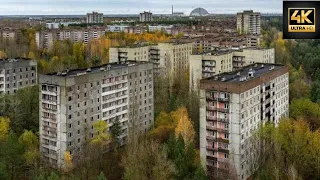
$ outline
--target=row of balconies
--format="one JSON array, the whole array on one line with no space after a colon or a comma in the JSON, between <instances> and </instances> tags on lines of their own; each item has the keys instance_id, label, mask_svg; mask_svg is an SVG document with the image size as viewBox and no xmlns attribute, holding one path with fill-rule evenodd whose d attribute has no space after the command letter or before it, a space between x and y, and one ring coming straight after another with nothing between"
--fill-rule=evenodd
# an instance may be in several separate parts
<instances>
[{"instance_id":1,"label":"row of balconies","mask_svg":"<svg viewBox=\"0 0 320 180\"><path fill-rule=\"evenodd\" d=\"M219 108L211 106L207 106L207 112L208 110L211 111L216 111L220 112L227 113L229 112L229 108Z\"/></svg>"},{"instance_id":2,"label":"row of balconies","mask_svg":"<svg viewBox=\"0 0 320 180\"><path fill-rule=\"evenodd\" d=\"M228 97L223 98L221 97L212 97L207 95L206 98L206 100L211 101L218 101L223 102L227 102L231 99Z\"/></svg>"},{"instance_id":3,"label":"row of balconies","mask_svg":"<svg viewBox=\"0 0 320 180\"><path fill-rule=\"evenodd\" d=\"M214 126L211 126L207 125L206 128L208 130L216 131L224 133L228 133L229 131L229 129L227 128L218 128Z\"/></svg>"},{"instance_id":4,"label":"row of balconies","mask_svg":"<svg viewBox=\"0 0 320 180\"><path fill-rule=\"evenodd\" d=\"M229 122L229 118L220 117L212 116L207 116L207 120L210 121L215 121L227 123Z\"/></svg>"},{"instance_id":5,"label":"row of balconies","mask_svg":"<svg viewBox=\"0 0 320 180\"><path fill-rule=\"evenodd\" d=\"M208 140L212 140L210 141L225 143L229 144L229 139L218 138L213 136L207 135L206 138Z\"/></svg>"}]
</instances>

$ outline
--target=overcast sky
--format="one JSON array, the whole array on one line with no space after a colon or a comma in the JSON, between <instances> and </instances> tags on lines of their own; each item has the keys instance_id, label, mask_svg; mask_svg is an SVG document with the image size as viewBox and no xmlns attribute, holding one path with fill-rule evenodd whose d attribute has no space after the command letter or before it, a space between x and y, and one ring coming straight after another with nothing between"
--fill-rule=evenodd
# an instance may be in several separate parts
<instances>
[{"instance_id":1,"label":"overcast sky","mask_svg":"<svg viewBox=\"0 0 320 180\"><path fill-rule=\"evenodd\" d=\"M282 13L282 0L200 0L202 1L196 0L0 0L0 15L67 15L80 15L94 10L95 11L103 12L105 14L135 14L145 10L146 11L150 11L156 14L160 14L171 13L171 5L174 5L174 11L178 12L190 13L194 7L203 7L210 13L234 13L238 11L249 9L256 11L272 13Z\"/></svg>"}]
</instances>

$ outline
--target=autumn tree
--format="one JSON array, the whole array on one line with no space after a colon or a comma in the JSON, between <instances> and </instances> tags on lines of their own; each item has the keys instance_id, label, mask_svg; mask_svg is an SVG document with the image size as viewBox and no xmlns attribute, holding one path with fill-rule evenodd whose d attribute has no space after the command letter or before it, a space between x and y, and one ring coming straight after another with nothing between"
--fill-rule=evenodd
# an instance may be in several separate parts
<instances>
[{"instance_id":1,"label":"autumn tree","mask_svg":"<svg viewBox=\"0 0 320 180\"><path fill-rule=\"evenodd\" d=\"M64 159L65 169L64 167L65 171L69 172L67 171L70 171L72 168L72 157L70 153L70 151L66 151L64 155Z\"/></svg>"},{"instance_id":2,"label":"autumn tree","mask_svg":"<svg viewBox=\"0 0 320 180\"><path fill-rule=\"evenodd\" d=\"M37 136L31 131L27 130L24 130L24 132L19 138L19 142L24 145L25 149L25 152L23 156L24 157L27 164L30 165L36 166L38 162L40 157L39 146L39 140Z\"/></svg>"},{"instance_id":3,"label":"autumn tree","mask_svg":"<svg viewBox=\"0 0 320 180\"><path fill-rule=\"evenodd\" d=\"M95 156L94 155L93 159L98 162L99 166L99 170L102 171L103 169L103 154L108 150L107 148L107 144L110 143L110 136L107 131L108 126L106 122L102 120L100 120L95 122L94 122L93 126L94 132L94 136L90 143L91 143L92 147L97 150L96 151Z\"/></svg>"},{"instance_id":4,"label":"autumn tree","mask_svg":"<svg viewBox=\"0 0 320 180\"><path fill-rule=\"evenodd\" d=\"M188 116L188 114L182 114L180 118L179 119L177 126L175 129L175 133L176 137L179 137L181 135L186 143L188 144L193 142L194 140L195 133L191 120Z\"/></svg>"},{"instance_id":5,"label":"autumn tree","mask_svg":"<svg viewBox=\"0 0 320 180\"><path fill-rule=\"evenodd\" d=\"M4 117L0 117L0 142L6 141L7 140L10 128L10 121L9 119Z\"/></svg>"},{"instance_id":6,"label":"autumn tree","mask_svg":"<svg viewBox=\"0 0 320 180\"><path fill-rule=\"evenodd\" d=\"M7 57L7 55L2 51L0 51L0 59L8 58Z\"/></svg>"},{"instance_id":7,"label":"autumn tree","mask_svg":"<svg viewBox=\"0 0 320 180\"><path fill-rule=\"evenodd\" d=\"M142 140L141 142L128 145L126 154L123 157L122 161L122 165L125 169L124 178L126 180L136 179L143 180L147 180L151 179L156 180L165 180L174 179L175 168L171 161L168 159L166 151L161 145L153 141Z\"/></svg>"},{"instance_id":8,"label":"autumn tree","mask_svg":"<svg viewBox=\"0 0 320 180\"><path fill-rule=\"evenodd\" d=\"M312 128L314 129L318 129L320 126L320 121L319 123L320 117L320 108L319 104L315 103L313 103L310 99L302 98L300 99L294 99L291 103L289 107L290 113L289 113L292 118L297 120L302 119L304 119L310 123Z\"/></svg>"}]
</instances>

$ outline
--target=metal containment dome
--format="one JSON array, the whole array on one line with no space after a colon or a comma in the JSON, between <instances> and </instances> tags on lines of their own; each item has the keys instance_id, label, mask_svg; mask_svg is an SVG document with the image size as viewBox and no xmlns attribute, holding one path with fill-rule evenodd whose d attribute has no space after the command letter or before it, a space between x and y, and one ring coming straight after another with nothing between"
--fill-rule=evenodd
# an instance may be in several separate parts
<instances>
[{"instance_id":1,"label":"metal containment dome","mask_svg":"<svg viewBox=\"0 0 320 180\"><path fill-rule=\"evenodd\" d=\"M193 10L190 14L190 16L205 16L209 15L208 11L203 8L197 8Z\"/></svg>"}]
</instances>

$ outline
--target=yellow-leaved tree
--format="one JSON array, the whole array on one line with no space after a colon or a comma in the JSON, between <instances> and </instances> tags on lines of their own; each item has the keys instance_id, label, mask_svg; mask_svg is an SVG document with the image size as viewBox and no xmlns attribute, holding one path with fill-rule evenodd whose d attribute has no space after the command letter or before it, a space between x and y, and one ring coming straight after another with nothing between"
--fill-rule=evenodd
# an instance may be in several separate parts
<instances>
[{"instance_id":1,"label":"yellow-leaved tree","mask_svg":"<svg viewBox=\"0 0 320 180\"><path fill-rule=\"evenodd\" d=\"M178 118L178 123L175 129L175 135L177 139L180 135L181 135L187 145L188 144L193 143L195 135L195 133L193 125L191 120L188 115L187 110L185 107L181 107L183 108L179 108L177 112L176 110L175 118Z\"/></svg>"},{"instance_id":2,"label":"yellow-leaved tree","mask_svg":"<svg viewBox=\"0 0 320 180\"><path fill-rule=\"evenodd\" d=\"M91 148L95 150L96 154L95 152L93 156L94 161L98 163L99 165L99 171L102 171L103 169L103 164L104 160L103 155L107 150L107 144L111 142L110 141L111 137L109 133L107 133L108 124L104 121L103 120L99 120L99 121L94 122L93 126L94 132L94 136L92 140L91 141Z\"/></svg>"},{"instance_id":3,"label":"yellow-leaved tree","mask_svg":"<svg viewBox=\"0 0 320 180\"><path fill-rule=\"evenodd\" d=\"M6 141L8 137L10 126L10 121L9 119L4 117L0 117L0 142L2 141Z\"/></svg>"},{"instance_id":4,"label":"yellow-leaved tree","mask_svg":"<svg viewBox=\"0 0 320 180\"><path fill-rule=\"evenodd\" d=\"M24 156L25 159L27 164L30 165L35 165L37 164L40 157L39 148L39 142L38 138L32 131L24 130L24 132L19 138L19 142L25 146L26 150L23 156Z\"/></svg>"},{"instance_id":5,"label":"yellow-leaved tree","mask_svg":"<svg viewBox=\"0 0 320 180\"><path fill-rule=\"evenodd\" d=\"M70 171L72 168L72 157L70 153L70 151L66 151L64 157L65 169L66 171Z\"/></svg>"},{"instance_id":6,"label":"yellow-leaved tree","mask_svg":"<svg viewBox=\"0 0 320 180\"><path fill-rule=\"evenodd\" d=\"M6 58L8 56L2 51L0 51L0 59Z\"/></svg>"},{"instance_id":7,"label":"yellow-leaved tree","mask_svg":"<svg viewBox=\"0 0 320 180\"><path fill-rule=\"evenodd\" d=\"M110 136L107 132L107 126L108 126L106 122L102 120L98 120L100 121L96 121L93 125L93 126L95 133L94 137L91 142L93 144L98 144L103 145L107 143L108 141L109 139L110 141Z\"/></svg>"}]
</instances>

